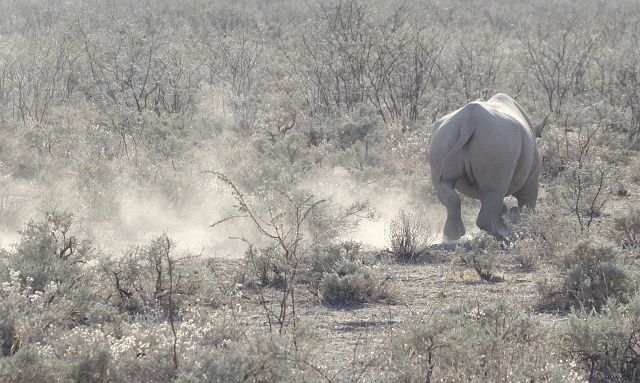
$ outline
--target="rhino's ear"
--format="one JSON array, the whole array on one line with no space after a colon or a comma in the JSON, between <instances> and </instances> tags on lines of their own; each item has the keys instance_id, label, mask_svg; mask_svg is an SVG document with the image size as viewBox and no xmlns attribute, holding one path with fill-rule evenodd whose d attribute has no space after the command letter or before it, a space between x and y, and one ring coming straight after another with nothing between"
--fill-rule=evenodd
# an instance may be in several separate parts
<instances>
[{"instance_id":1,"label":"rhino's ear","mask_svg":"<svg viewBox=\"0 0 640 383\"><path fill-rule=\"evenodd\" d=\"M534 133L537 138L541 138L542 132L545 127L549 116L547 114L543 120L534 127Z\"/></svg>"}]
</instances>

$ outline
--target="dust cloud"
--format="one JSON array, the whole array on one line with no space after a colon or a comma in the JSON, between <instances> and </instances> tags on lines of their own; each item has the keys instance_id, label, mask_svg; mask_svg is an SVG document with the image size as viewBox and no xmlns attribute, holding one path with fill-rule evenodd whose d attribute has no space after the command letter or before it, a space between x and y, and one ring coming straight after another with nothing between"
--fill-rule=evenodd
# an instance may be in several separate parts
<instances>
[{"instance_id":1,"label":"dust cloud","mask_svg":"<svg viewBox=\"0 0 640 383\"><path fill-rule=\"evenodd\" d=\"M311 179L306 182L306 187L316 195L323 198L327 198L332 203L345 206L360 201L368 201L371 207L375 209L376 217L372 220L365 219L361 221L357 228L345 234L343 239L349 239L361 242L368 248L382 249L388 245L388 236L389 224L399 213L403 209L413 211L416 217L429 232L429 236L435 242L441 241L440 232L446 218L444 207L422 196L416 194L420 193L404 185L388 184L388 180L382 177L375 181L363 182L350 175L344 167L336 167L319 171Z\"/></svg>"},{"instance_id":2,"label":"dust cloud","mask_svg":"<svg viewBox=\"0 0 640 383\"><path fill-rule=\"evenodd\" d=\"M72 185L55 185L55 193L51 190L21 202L19 217L11 225L5 222L0 228L0 247L8 249L18 240L18 230L26 225L29 219L39 220L43 218L42 212L54 210L68 210L75 214L74 231L79 237L91 239L99 250L117 255L132 247L145 244L153 237L165 233L177 243L179 251L228 258L237 258L243 255L247 246L239 237L259 245L263 239L252 223L245 219L235 219L212 228L210 224L237 213L230 191L211 175L203 175L199 190L182 201L169 200L160 190L138 188L119 191L114 199L115 210L107 217L97 217L83 207L78 194L71 193ZM371 249L382 249L388 245L388 233L390 221L403 209L412 211L432 235L435 242L441 241L440 233L445 219L445 211L442 206L420 195L417 191L397 183L391 184L382 177L373 181L363 181L351 175L347 169L338 166L330 169L318 169L312 172L297 186L312 193L318 198L327 199L332 206L347 206L356 202L368 201L375 212L375 219L362 219L357 227L343 234L342 239L362 242L365 247ZM50 195L67 196L54 198Z\"/></svg>"}]
</instances>

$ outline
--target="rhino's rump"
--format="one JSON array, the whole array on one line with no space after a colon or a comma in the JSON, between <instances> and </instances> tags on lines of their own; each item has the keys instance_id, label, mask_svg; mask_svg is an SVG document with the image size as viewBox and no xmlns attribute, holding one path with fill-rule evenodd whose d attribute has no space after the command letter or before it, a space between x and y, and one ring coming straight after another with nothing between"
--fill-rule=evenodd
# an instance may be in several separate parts
<instances>
[{"instance_id":1,"label":"rhino's rump","mask_svg":"<svg viewBox=\"0 0 640 383\"><path fill-rule=\"evenodd\" d=\"M521 109L514 106L515 102L507 103L500 95L486 102L474 102L442 118L436 125L432 138L430 152L430 159L434 184L446 179L455 183L456 189L473 198L479 198L482 191L500 191L508 195L516 193L538 169L538 157L534 139L528 117L522 115Z\"/></svg>"}]
</instances>

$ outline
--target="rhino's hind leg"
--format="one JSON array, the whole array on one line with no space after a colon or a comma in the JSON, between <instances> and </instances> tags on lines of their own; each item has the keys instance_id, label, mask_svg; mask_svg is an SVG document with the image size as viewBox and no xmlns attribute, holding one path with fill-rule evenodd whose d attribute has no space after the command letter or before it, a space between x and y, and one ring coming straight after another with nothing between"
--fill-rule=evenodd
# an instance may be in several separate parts
<instances>
[{"instance_id":1,"label":"rhino's hind leg","mask_svg":"<svg viewBox=\"0 0 640 383\"><path fill-rule=\"evenodd\" d=\"M522 189L517 192L513 194L516 198L518 202L518 207L521 208L525 207L531 211L535 210L536 205L538 196L538 181L537 177L532 177Z\"/></svg>"},{"instance_id":2,"label":"rhino's hind leg","mask_svg":"<svg viewBox=\"0 0 640 383\"><path fill-rule=\"evenodd\" d=\"M465 234L465 230L461 215L461 202L458 193L455 191L453 182L442 181L436 188L437 197L440 201L447 209L447 220L444 229L444 238L451 241L457 240Z\"/></svg>"},{"instance_id":3,"label":"rhino's hind leg","mask_svg":"<svg viewBox=\"0 0 640 383\"><path fill-rule=\"evenodd\" d=\"M489 233L499 240L506 240L512 236L511 230L505 223L503 215L504 211L504 194L499 192L485 192L482 196L481 203L482 203L480 211L476 221L477 226L481 229Z\"/></svg>"}]
</instances>

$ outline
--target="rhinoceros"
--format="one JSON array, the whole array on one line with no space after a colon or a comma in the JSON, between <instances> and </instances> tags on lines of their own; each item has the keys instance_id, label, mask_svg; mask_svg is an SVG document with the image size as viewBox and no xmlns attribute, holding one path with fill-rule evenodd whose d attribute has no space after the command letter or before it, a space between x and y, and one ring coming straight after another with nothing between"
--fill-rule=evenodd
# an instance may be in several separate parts
<instances>
[{"instance_id":1,"label":"rhinoceros","mask_svg":"<svg viewBox=\"0 0 640 383\"><path fill-rule=\"evenodd\" d=\"M534 126L521 106L507 94L498 93L487 101L479 99L437 120L430 139L429 160L433 185L439 200L447 208L447 218L444 229L444 237L448 240L457 240L466 233L461 217L461 202L456 189L465 195L481 201L481 208L476 221L477 226L500 240L505 240L512 236L512 231L505 223L503 216L505 209L504 198L511 195L515 197L520 208L534 209L538 198L539 178L542 162L536 143L536 137L540 137L546 121Z\"/></svg>"}]
</instances>

